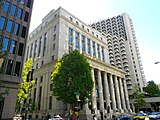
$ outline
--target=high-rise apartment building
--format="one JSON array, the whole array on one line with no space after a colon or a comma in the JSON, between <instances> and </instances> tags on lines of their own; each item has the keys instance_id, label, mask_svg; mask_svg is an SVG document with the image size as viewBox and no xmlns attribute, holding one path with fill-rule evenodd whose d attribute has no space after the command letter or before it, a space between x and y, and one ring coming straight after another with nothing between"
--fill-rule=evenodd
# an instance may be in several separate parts
<instances>
[{"instance_id":1,"label":"high-rise apartment building","mask_svg":"<svg viewBox=\"0 0 160 120\"><path fill-rule=\"evenodd\" d=\"M124 13L123 14L104 20L99 21L90 25L93 28L97 30L103 34L105 34L109 36L108 34L112 35L112 39L107 41L108 45L109 56L110 64L119 68L120 69L124 70L126 72L125 76L126 84L127 82L127 86L129 93L131 99L132 97L132 95L135 84L137 84L140 88L141 93L143 90L143 88L146 84L146 82L143 69L140 55L136 38L132 20L129 16L128 14Z\"/></svg>"},{"instance_id":2,"label":"high-rise apartment building","mask_svg":"<svg viewBox=\"0 0 160 120\"><path fill-rule=\"evenodd\" d=\"M34 68L34 73L33 75L36 82L33 88L31 99L37 103L37 111L29 114L33 118L41 118L44 113L48 113L52 114L58 113L63 114L67 109L67 105L66 105L60 101L57 101L55 96L52 96L52 92L51 90L52 86L51 77L51 73L54 69L56 62L62 55L76 49L85 55L92 69L92 76L94 83L94 87L91 96L83 109L88 110L91 114L91 111L97 114L102 116L107 113L108 106L113 113L118 112L131 112L125 77L125 73L123 70L111 65L109 59L108 40L112 41L112 36L109 34L102 35L101 33L87 25L83 22L62 8L61 7L56 10L53 10L43 19L41 24L28 36L25 59L26 60L29 58L33 58Z\"/></svg>"},{"instance_id":3,"label":"high-rise apartment building","mask_svg":"<svg viewBox=\"0 0 160 120\"><path fill-rule=\"evenodd\" d=\"M0 86L0 92L4 91L4 87L8 89L9 93L6 97L4 101L0 103L0 118L3 119L9 119L13 118L15 110L16 101L19 84L21 81L21 76L23 65L25 50L26 42L29 29L31 15L32 11L33 3L34 0L0 0L0 40L3 46L2 51L7 51L6 59L4 60L1 59L1 63L3 60L2 67L4 69L4 73L0 75L0 80L2 80L2 86Z\"/></svg>"}]
</instances>

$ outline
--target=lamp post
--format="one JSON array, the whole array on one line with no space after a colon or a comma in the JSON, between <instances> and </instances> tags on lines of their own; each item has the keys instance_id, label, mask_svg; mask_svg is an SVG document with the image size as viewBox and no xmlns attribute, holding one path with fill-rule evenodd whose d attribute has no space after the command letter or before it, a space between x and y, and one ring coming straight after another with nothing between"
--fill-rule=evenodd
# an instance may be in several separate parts
<instances>
[{"instance_id":1,"label":"lamp post","mask_svg":"<svg viewBox=\"0 0 160 120\"><path fill-rule=\"evenodd\" d=\"M78 92L74 92L74 93L76 96L77 102L77 106L76 104L75 109L79 109L77 110L81 109L79 107L79 102L81 101L79 97L80 97L80 93Z\"/></svg>"}]
</instances>

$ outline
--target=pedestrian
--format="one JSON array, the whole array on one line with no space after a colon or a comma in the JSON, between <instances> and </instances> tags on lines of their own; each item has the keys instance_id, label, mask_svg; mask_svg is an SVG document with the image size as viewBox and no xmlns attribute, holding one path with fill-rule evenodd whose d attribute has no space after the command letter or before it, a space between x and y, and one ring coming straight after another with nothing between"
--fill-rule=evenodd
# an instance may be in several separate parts
<instances>
[{"instance_id":1,"label":"pedestrian","mask_svg":"<svg viewBox=\"0 0 160 120\"><path fill-rule=\"evenodd\" d=\"M93 117L93 120L97 120L97 116L95 114Z\"/></svg>"}]
</instances>

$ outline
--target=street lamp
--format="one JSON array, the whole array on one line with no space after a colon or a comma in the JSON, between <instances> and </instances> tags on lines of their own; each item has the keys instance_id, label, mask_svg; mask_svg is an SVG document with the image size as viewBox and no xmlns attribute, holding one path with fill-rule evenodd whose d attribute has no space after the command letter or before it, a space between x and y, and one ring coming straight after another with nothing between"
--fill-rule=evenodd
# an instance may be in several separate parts
<instances>
[{"instance_id":1,"label":"street lamp","mask_svg":"<svg viewBox=\"0 0 160 120\"><path fill-rule=\"evenodd\" d=\"M80 100L81 101L79 97L80 97L80 93L78 92L74 92L74 93L76 96L77 102L77 106L76 104L75 109L79 109L78 110L80 109L79 104Z\"/></svg>"},{"instance_id":2,"label":"street lamp","mask_svg":"<svg viewBox=\"0 0 160 120\"><path fill-rule=\"evenodd\" d=\"M74 93L76 96L77 101L82 101L78 98L80 97L80 93L78 92L74 92Z\"/></svg>"}]
</instances>

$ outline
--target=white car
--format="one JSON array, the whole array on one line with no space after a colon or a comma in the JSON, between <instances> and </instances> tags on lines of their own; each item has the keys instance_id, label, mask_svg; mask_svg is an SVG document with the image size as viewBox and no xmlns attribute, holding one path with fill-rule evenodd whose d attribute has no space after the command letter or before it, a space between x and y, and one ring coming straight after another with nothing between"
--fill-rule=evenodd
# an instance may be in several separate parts
<instances>
[{"instance_id":1,"label":"white car","mask_svg":"<svg viewBox=\"0 0 160 120\"><path fill-rule=\"evenodd\" d=\"M160 118L160 114L157 112L153 112L149 114L149 118L151 119L155 119Z\"/></svg>"},{"instance_id":2,"label":"white car","mask_svg":"<svg viewBox=\"0 0 160 120\"><path fill-rule=\"evenodd\" d=\"M55 117L48 119L51 120L64 120L61 116L58 115L54 116Z\"/></svg>"},{"instance_id":3,"label":"white car","mask_svg":"<svg viewBox=\"0 0 160 120\"><path fill-rule=\"evenodd\" d=\"M20 116L19 114L14 117L13 116L13 120L22 120L21 114Z\"/></svg>"}]
</instances>

